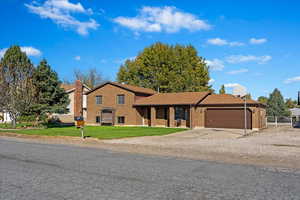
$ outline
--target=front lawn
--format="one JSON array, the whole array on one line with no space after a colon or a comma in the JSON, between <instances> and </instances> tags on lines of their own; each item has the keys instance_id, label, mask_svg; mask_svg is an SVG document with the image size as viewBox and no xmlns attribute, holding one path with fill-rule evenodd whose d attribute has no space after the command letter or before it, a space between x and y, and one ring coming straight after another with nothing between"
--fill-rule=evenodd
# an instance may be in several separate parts
<instances>
[{"instance_id":1,"label":"front lawn","mask_svg":"<svg viewBox=\"0 0 300 200\"><path fill-rule=\"evenodd\" d=\"M26 127L30 127L33 126L33 123L27 122L29 123L27 123L23 122L25 123L20 123L16 124L16 128L18 129ZM13 128L11 123L0 123L0 128L5 129L11 129Z\"/></svg>"},{"instance_id":2,"label":"front lawn","mask_svg":"<svg viewBox=\"0 0 300 200\"><path fill-rule=\"evenodd\" d=\"M188 129L178 128L169 128L147 127L125 127L103 126L86 126L84 129L84 134L86 137L90 137L102 139L110 139L130 137L146 136L163 135L183 131ZM80 129L78 129L75 127L57 127L55 128L34 129L28 130L30 129L8 130L0 130L0 132L9 132L22 134L35 135L58 136L76 136L80 137L81 135Z\"/></svg>"}]
</instances>

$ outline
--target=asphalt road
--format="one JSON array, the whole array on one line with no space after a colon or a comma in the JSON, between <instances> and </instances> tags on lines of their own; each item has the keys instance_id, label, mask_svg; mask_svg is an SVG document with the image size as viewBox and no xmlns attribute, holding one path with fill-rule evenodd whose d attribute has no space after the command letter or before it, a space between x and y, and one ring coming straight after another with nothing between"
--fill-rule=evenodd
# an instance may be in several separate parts
<instances>
[{"instance_id":1,"label":"asphalt road","mask_svg":"<svg viewBox=\"0 0 300 200\"><path fill-rule=\"evenodd\" d=\"M153 156L147 156L123 153L117 153L99 149L83 148L64 145L42 144L25 142L21 140L0 137L0 200L22 200L75 199L82 200L101 199L116 200L139 199L145 200L150 199L168 200L183 199L191 200L196 199L202 200L209 199L281 199L300 199L300 171L265 168L260 168L252 166L234 165L204 161L200 161Z\"/></svg>"}]
</instances>

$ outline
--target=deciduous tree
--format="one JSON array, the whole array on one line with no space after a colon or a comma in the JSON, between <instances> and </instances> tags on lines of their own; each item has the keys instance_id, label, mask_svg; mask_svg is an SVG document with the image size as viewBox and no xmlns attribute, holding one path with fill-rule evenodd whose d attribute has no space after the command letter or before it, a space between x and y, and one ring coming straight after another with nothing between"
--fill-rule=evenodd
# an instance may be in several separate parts
<instances>
[{"instance_id":1,"label":"deciduous tree","mask_svg":"<svg viewBox=\"0 0 300 200\"><path fill-rule=\"evenodd\" d=\"M91 88L95 88L94 87L105 82L105 80L100 72L95 68L91 68L86 72L82 72L82 71L78 69L74 71L75 79L78 80L79 80L84 84Z\"/></svg>"},{"instance_id":2,"label":"deciduous tree","mask_svg":"<svg viewBox=\"0 0 300 200\"><path fill-rule=\"evenodd\" d=\"M226 93L225 88L225 87L226 86L222 85L219 91L219 94L225 94Z\"/></svg>"},{"instance_id":3,"label":"deciduous tree","mask_svg":"<svg viewBox=\"0 0 300 200\"><path fill-rule=\"evenodd\" d=\"M5 53L0 63L1 67L0 68L0 94L2 103L1 104L2 110L9 113L10 117L12 120L12 125L15 129L17 119L22 113L26 111L32 102L33 98L33 92L32 77L34 70L34 68L29 59L24 52L22 52L19 46L11 46Z\"/></svg>"},{"instance_id":4,"label":"deciduous tree","mask_svg":"<svg viewBox=\"0 0 300 200\"><path fill-rule=\"evenodd\" d=\"M268 98L264 96L260 96L260 98L259 96L257 100L261 103L266 104L267 104Z\"/></svg>"},{"instance_id":5,"label":"deciduous tree","mask_svg":"<svg viewBox=\"0 0 300 200\"><path fill-rule=\"evenodd\" d=\"M118 82L122 82L143 87L150 88L160 92L173 92L196 91L207 91L211 89L211 86L207 83L210 79L209 74L209 70L203 58L197 55L196 49L192 45L185 46L179 45L173 46L161 43L157 43L148 47L147 47L133 60L128 60L120 67L117 78Z\"/></svg>"},{"instance_id":6,"label":"deciduous tree","mask_svg":"<svg viewBox=\"0 0 300 200\"><path fill-rule=\"evenodd\" d=\"M285 103L288 108L294 108L298 107L297 102L297 100L293 100L292 98L287 98L289 99L286 99Z\"/></svg>"}]
</instances>

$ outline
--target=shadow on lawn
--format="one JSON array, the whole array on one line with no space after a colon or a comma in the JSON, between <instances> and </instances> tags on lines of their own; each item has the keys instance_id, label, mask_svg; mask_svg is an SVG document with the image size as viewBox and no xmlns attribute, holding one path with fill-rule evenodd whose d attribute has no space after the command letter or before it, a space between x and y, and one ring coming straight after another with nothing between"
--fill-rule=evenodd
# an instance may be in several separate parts
<instances>
[{"instance_id":1,"label":"shadow on lawn","mask_svg":"<svg viewBox=\"0 0 300 200\"><path fill-rule=\"evenodd\" d=\"M74 127L75 125L75 123L46 123L42 125L46 128L59 128Z\"/></svg>"}]
</instances>

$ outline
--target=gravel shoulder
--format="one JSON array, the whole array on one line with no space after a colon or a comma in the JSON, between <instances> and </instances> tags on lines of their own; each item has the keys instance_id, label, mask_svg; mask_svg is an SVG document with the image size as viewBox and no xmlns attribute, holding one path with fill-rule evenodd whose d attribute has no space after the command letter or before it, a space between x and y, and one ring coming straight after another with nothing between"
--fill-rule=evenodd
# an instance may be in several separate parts
<instances>
[{"instance_id":1,"label":"gravel shoulder","mask_svg":"<svg viewBox=\"0 0 300 200\"><path fill-rule=\"evenodd\" d=\"M18 140L30 142L74 145L84 147L108 149L112 151L123 152L168 156L193 159L198 160L208 160L228 163L245 164L289 168L300 169L300 130L286 127L271 128L258 132L253 132L247 136L243 136L240 130L197 129L163 136L153 136L130 138L107 140L103 140L88 138L84 140L78 137L52 136L33 136L5 133L0 133L0 137L11 140Z\"/></svg>"}]
</instances>

